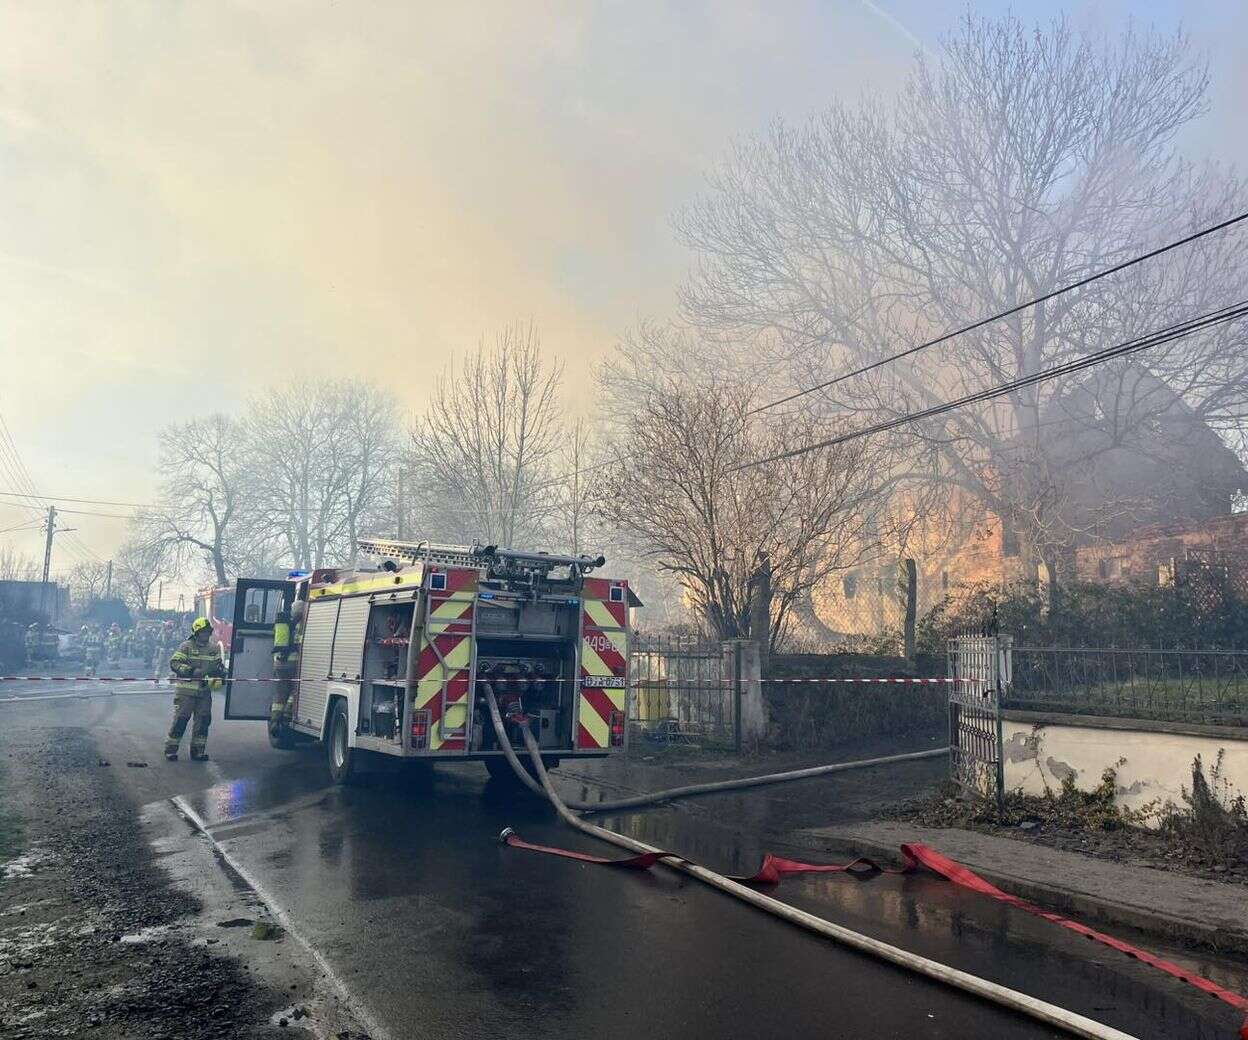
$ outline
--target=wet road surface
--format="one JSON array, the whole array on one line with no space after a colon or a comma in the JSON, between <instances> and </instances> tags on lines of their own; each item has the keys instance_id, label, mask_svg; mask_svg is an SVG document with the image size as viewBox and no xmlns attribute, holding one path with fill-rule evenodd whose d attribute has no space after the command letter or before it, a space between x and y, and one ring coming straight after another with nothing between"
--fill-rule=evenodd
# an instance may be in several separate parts
<instances>
[{"instance_id":1,"label":"wet road surface","mask_svg":"<svg viewBox=\"0 0 1248 1040\"><path fill-rule=\"evenodd\" d=\"M71 716L118 757L142 748L153 768L130 771L124 779L152 799L181 793L207 823L215 839L262 884L394 1037L772 1036L807 1037L1024 1037L1056 1035L1044 1027L801 932L668 870L625 874L501 846L495 839L509 825L529 840L608 855L618 854L558 824L548 806L486 781L483 768L471 764L368 778L359 788L329 789L317 754L272 752L259 724L214 723L209 767L159 761L159 743L168 713L168 698L121 698L72 702ZM929 876L878 877L868 881L829 875L787 880L774 895L834 921L1080 1012L1141 1037L1230 1037L1240 1024L1234 1012L1109 950ZM753 872L765 850L788 852L771 824L779 798L809 806L815 822L835 821L845 779L829 777L784 788L705 798L696 803L598 821L727 872ZM1187 964L1242 989L1242 968L1189 955ZM66 718L58 701L0 708L6 711Z\"/></svg>"}]
</instances>

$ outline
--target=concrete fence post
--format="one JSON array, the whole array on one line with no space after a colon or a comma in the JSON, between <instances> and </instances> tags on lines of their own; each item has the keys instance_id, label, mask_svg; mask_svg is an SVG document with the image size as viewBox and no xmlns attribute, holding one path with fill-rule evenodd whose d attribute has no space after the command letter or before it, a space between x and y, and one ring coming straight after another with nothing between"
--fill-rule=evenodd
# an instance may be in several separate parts
<instances>
[{"instance_id":1,"label":"concrete fence post","mask_svg":"<svg viewBox=\"0 0 1248 1040\"><path fill-rule=\"evenodd\" d=\"M755 748L765 739L769 723L768 714L762 691L762 669L759 643L752 640L730 640L723 643L723 657L732 679L732 704L734 731L734 745L738 751Z\"/></svg>"}]
</instances>

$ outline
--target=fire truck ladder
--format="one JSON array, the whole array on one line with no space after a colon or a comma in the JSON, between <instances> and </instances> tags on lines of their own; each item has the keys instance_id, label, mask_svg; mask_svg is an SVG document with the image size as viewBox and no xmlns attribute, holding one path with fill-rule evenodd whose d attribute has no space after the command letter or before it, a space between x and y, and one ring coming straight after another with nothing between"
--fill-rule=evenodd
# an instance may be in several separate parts
<instances>
[{"instance_id":1,"label":"fire truck ladder","mask_svg":"<svg viewBox=\"0 0 1248 1040\"><path fill-rule=\"evenodd\" d=\"M361 553L369 556L397 561L407 564L421 563L460 567L481 568L487 566L494 553L494 547L475 543L471 545L460 545L436 543L424 540L415 542L373 537L358 539L357 546Z\"/></svg>"}]
</instances>

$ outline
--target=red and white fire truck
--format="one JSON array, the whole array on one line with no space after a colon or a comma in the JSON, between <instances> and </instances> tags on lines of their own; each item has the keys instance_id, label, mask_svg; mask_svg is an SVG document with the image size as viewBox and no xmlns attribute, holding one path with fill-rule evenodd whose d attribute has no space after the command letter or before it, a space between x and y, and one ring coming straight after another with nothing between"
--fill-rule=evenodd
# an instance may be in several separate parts
<instances>
[{"instance_id":1,"label":"red and white fire truck","mask_svg":"<svg viewBox=\"0 0 1248 1040\"><path fill-rule=\"evenodd\" d=\"M303 739L323 743L332 779L344 783L367 755L440 760L482 760L493 775L511 776L483 698L485 683L494 691L514 746L524 747L519 725L530 726L551 764L565 758L601 756L624 749L631 607L640 605L625 581L588 576L605 562L603 558L524 552L490 546L461 546L367 538L359 543L368 565L314 571L307 577L288 580L241 579L237 582L225 710L226 719L268 720L273 689L274 672L272 657L274 620L294 608L300 654L286 730L275 735L276 747Z\"/></svg>"},{"instance_id":2,"label":"red and white fire truck","mask_svg":"<svg viewBox=\"0 0 1248 1040\"><path fill-rule=\"evenodd\" d=\"M194 602L195 616L207 618L211 622L214 641L223 647L228 648L231 642L233 617L235 612L235 585L205 587L196 592Z\"/></svg>"}]
</instances>

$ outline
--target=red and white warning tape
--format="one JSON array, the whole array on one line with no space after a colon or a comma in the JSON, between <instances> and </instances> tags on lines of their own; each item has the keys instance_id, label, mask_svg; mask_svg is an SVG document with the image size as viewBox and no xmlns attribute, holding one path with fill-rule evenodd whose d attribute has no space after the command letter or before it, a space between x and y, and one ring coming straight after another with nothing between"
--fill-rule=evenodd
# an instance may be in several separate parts
<instances>
[{"instance_id":1,"label":"red and white warning tape","mask_svg":"<svg viewBox=\"0 0 1248 1040\"><path fill-rule=\"evenodd\" d=\"M804 683L827 684L831 683L844 684L897 684L926 685L930 684L943 685L959 681L952 678L944 677L935 678L891 677L889 678L764 678L758 681L763 683L778 684Z\"/></svg>"},{"instance_id":2,"label":"red and white warning tape","mask_svg":"<svg viewBox=\"0 0 1248 1040\"><path fill-rule=\"evenodd\" d=\"M106 683L141 682L158 683L171 678L167 676L155 677L150 675L144 676L113 676L71 675L69 676L0 676L0 682L21 681L64 682L99 682ZM269 678L241 679L224 679L220 681L239 682L274 682L285 681Z\"/></svg>"},{"instance_id":3,"label":"red and white warning tape","mask_svg":"<svg viewBox=\"0 0 1248 1040\"><path fill-rule=\"evenodd\" d=\"M921 678L899 677L895 678L764 678L757 681L766 684L878 684L911 685L944 685L961 681L973 681L948 678ZM40 681L45 682L158 682L162 679L151 676L94 676L88 675L6 676L0 675L0 682ZM651 680L635 680L634 685L640 688L705 688L710 690L719 685L731 685L735 679L707 680L703 683L665 679ZM579 681L568 679L549 679L509 678L504 677L490 679L493 685L531 682L562 683ZM225 679L221 681L240 683L254 683L301 682L298 678L283 679L254 677Z\"/></svg>"}]
</instances>

